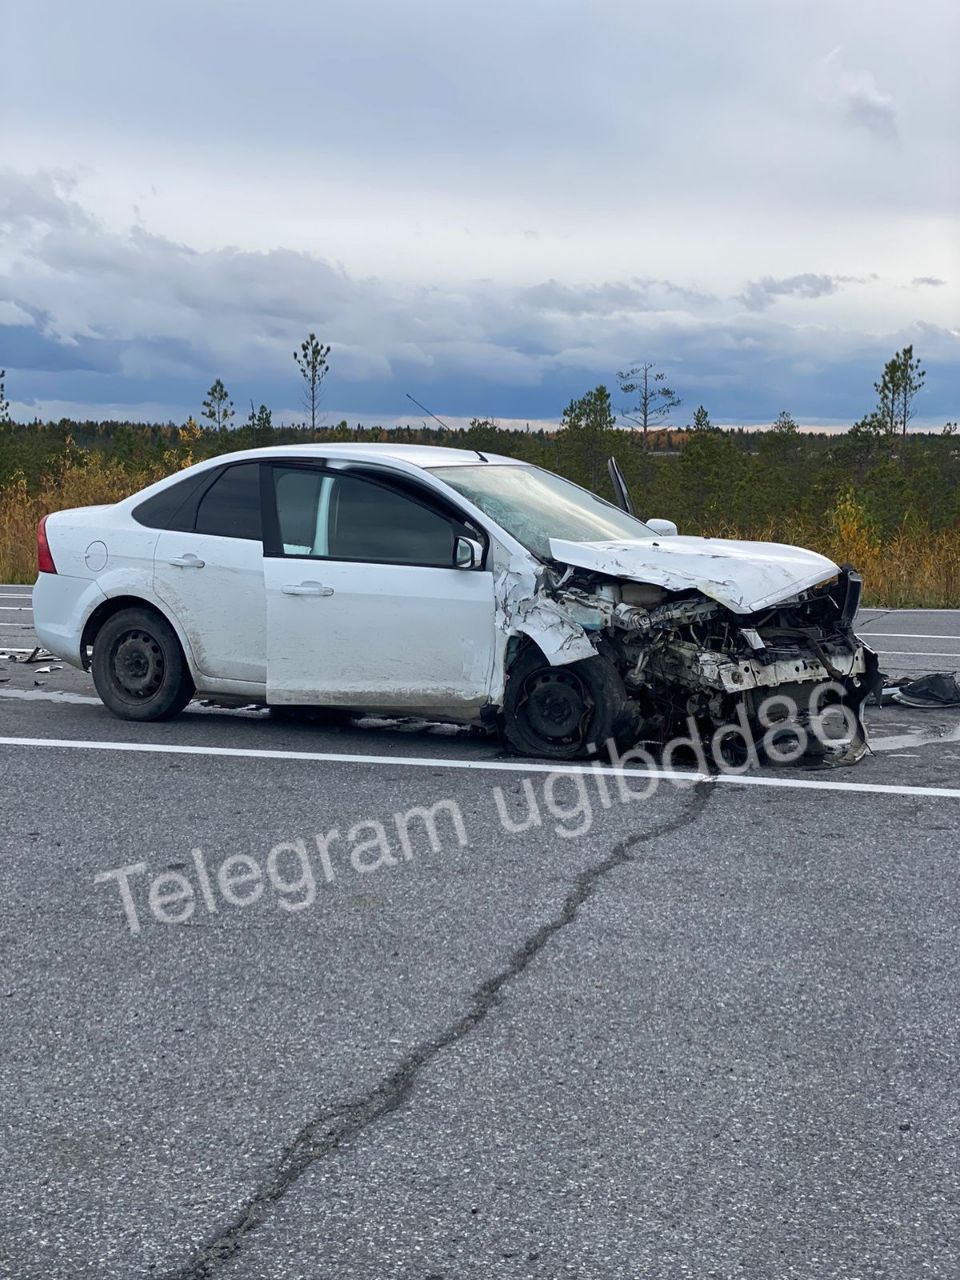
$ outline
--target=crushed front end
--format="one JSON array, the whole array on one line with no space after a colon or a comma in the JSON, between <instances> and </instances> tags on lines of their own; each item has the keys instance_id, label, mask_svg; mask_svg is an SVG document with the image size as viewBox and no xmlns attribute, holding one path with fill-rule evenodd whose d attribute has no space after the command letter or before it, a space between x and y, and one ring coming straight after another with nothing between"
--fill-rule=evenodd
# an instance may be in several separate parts
<instances>
[{"instance_id":1,"label":"crushed front end","mask_svg":"<svg viewBox=\"0 0 960 1280\"><path fill-rule=\"evenodd\" d=\"M662 743L690 732L691 722L704 742L718 742L717 731L728 725L749 726L757 742L804 731L805 754L838 763L855 763L868 751L862 714L863 701L879 684L877 656L853 631L862 588L861 576L847 566L830 579L755 613L737 613L696 590L675 591L641 582L616 580L586 571L566 568L547 591L559 610L588 634L596 649L616 664L628 696L625 711L626 737ZM823 728L831 715L845 724L843 732Z\"/></svg>"}]
</instances>

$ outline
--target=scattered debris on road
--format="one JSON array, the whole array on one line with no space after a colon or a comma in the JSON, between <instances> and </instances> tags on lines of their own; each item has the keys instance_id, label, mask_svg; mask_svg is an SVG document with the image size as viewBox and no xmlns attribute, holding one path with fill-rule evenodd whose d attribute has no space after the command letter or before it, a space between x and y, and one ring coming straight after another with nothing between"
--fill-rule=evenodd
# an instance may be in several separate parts
<instances>
[{"instance_id":1,"label":"scattered debris on road","mask_svg":"<svg viewBox=\"0 0 960 1280\"><path fill-rule=\"evenodd\" d=\"M955 672L936 672L917 677L899 679L895 681L886 680L880 698L880 705L884 706L896 703L918 709L937 709L960 706L960 683Z\"/></svg>"},{"instance_id":2,"label":"scattered debris on road","mask_svg":"<svg viewBox=\"0 0 960 1280\"><path fill-rule=\"evenodd\" d=\"M51 660L55 656L40 646L36 646L25 656L19 656L21 651L10 649L0 649L0 660L23 664L29 664ZM62 669L61 666L55 669Z\"/></svg>"}]
</instances>

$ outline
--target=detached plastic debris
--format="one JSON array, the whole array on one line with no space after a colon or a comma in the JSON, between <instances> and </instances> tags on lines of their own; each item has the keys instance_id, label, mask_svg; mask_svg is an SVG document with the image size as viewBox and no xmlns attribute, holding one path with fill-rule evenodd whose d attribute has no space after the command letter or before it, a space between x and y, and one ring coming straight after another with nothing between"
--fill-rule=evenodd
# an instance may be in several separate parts
<instances>
[{"instance_id":1,"label":"detached plastic debris","mask_svg":"<svg viewBox=\"0 0 960 1280\"><path fill-rule=\"evenodd\" d=\"M882 690L881 705L888 705L894 703L921 709L940 709L950 707L960 707L960 683L955 672L939 672L922 676L915 679L897 681L896 685L888 685Z\"/></svg>"}]
</instances>

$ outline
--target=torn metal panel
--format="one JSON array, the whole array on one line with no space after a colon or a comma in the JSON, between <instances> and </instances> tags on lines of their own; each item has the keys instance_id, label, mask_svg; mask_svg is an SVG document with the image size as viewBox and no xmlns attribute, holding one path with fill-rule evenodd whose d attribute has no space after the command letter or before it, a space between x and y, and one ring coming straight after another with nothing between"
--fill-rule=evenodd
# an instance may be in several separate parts
<instances>
[{"instance_id":1,"label":"torn metal panel","mask_svg":"<svg viewBox=\"0 0 960 1280\"><path fill-rule=\"evenodd\" d=\"M657 585L673 591L696 590L734 612L746 615L793 597L800 592L837 575L838 565L817 553L800 548L778 544L684 536L657 539L599 542L574 542L551 538L550 552L557 561L618 578Z\"/></svg>"},{"instance_id":2,"label":"torn metal panel","mask_svg":"<svg viewBox=\"0 0 960 1280\"><path fill-rule=\"evenodd\" d=\"M27 657L19 659L20 663L30 664L51 659L54 655L44 648L40 646L35 646Z\"/></svg>"},{"instance_id":3,"label":"torn metal panel","mask_svg":"<svg viewBox=\"0 0 960 1280\"><path fill-rule=\"evenodd\" d=\"M551 665L561 665L594 656L597 650L583 626L546 591L546 574L535 572L530 563L515 558L497 576L495 582L495 625L507 635L525 635L536 643Z\"/></svg>"},{"instance_id":4,"label":"torn metal panel","mask_svg":"<svg viewBox=\"0 0 960 1280\"><path fill-rule=\"evenodd\" d=\"M682 666L682 676L690 686L736 694L752 689L774 689L783 685L830 681L833 677L820 660L814 657L790 658L763 663L754 659L733 659L727 654L702 649L691 643L675 642L669 648L670 667L675 672ZM859 648L841 660L844 668L840 673L843 679L861 675L868 670L863 648Z\"/></svg>"}]
</instances>

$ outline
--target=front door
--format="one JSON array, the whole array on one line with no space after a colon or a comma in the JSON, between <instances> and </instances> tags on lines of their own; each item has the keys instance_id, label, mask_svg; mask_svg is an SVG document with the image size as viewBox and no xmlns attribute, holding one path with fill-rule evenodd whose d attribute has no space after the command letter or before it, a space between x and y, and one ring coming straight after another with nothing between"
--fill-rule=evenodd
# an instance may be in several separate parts
<instances>
[{"instance_id":1,"label":"front door","mask_svg":"<svg viewBox=\"0 0 960 1280\"><path fill-rule=\"evenodd\" d=\"M266 500L273 533L268 529L264 570L267 606L267 702L339 705L400 710L457 709L469 716L488 699L494 655L494 602L492 573L484 567L453 568L455 538L465 530L427 496L403 491L403 484L337 469L273 464Z\"/></svg>"}]
</instances>

